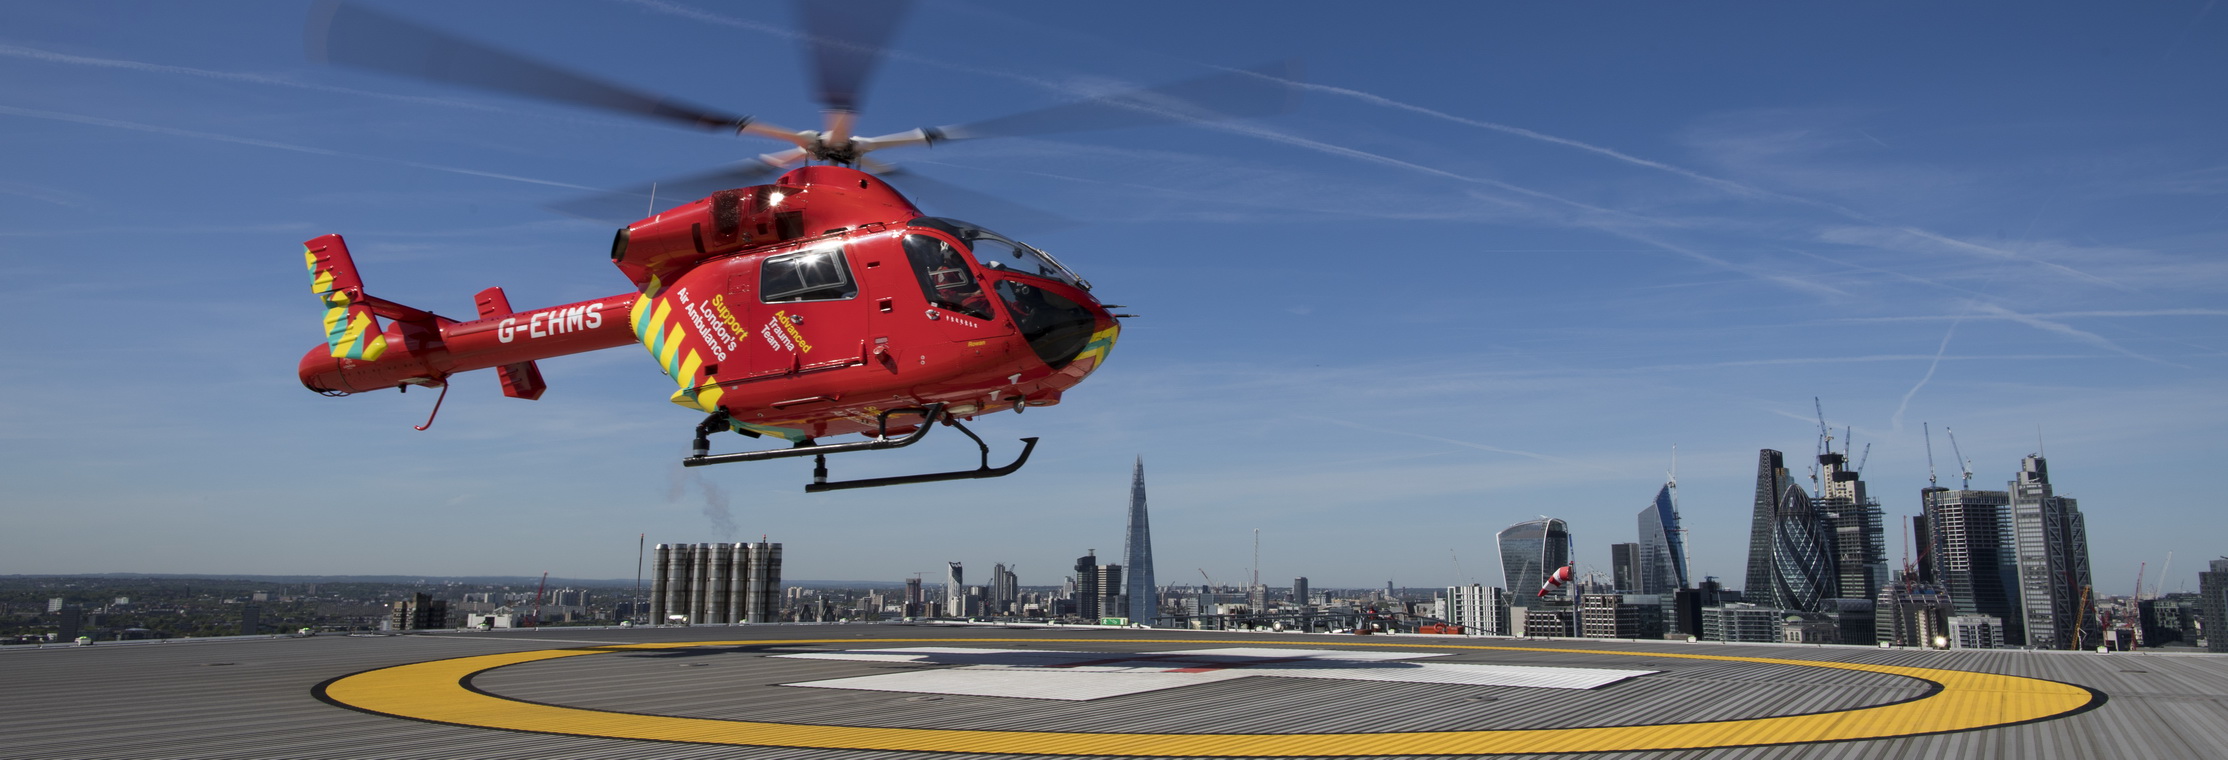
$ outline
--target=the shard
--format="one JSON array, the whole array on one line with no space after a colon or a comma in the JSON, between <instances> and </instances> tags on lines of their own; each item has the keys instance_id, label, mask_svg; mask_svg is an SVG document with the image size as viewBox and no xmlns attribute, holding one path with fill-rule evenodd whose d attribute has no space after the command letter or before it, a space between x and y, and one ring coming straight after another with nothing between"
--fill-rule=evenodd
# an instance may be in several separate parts
<instances>
[{"instance_id":1,"label":"the shard","mask_svg":"<svg viewBox=\"0 0 2228 760\"><path fill-rule=\"evenodd\" d=\"M1141 457L1136 460L1133 472L1133 481L1126 537L1124 583L1128 590L1127 618L1134 624L1150 625L1158 611L1157 588L1154 575L1146 496Z\"/></svg>"}]
</instances>

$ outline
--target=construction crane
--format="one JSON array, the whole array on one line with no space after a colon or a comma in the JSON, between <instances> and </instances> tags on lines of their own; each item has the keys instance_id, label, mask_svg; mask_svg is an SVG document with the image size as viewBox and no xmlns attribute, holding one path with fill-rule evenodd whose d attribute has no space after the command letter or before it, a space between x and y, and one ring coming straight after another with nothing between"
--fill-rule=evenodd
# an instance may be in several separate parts
<instances>
[{"instance_id":1,"label":"construction crane","mask_svg":"<svg viewBox=\"0 0 2228 760\"><path fill-rule=\"evenodd\" d=\"M539 628L541 607L549 572L545 571L542 575L539 587L536 594L531 627Z\"/></svg>"},{"instance_id":2,"label":"construction crane","mask_svg":"<svg viewBox=\"0 0 2228 760\"><path fill-rule=\"evenodd\" d=\"M2126 609L2128 627L2130 629L2129 652L2139 648L2143 645L2143 628L2141 620L2140 603L2142 599L2143 580L2147 566L2147 561L2140 563L2135 588L2135 592Z\"/></svg>"},{"instance_id":3,"label":"construction crane","mask_svg":"<svg viewBox=\"0 0 2228 760\"><path fill-rule=\"evenodd\" d=\"M1930 430L1927 423L1922 422L1922 435L1924 436L1926 453L1929 471L1929 489L1938 487L1934 463L1931 448Z\"/></svg>"},{"instance_id":4,"label":"construction crane","mask_svg":"<svg viewBox=\"0 0 2228 760\"><path fill-rule=\"evenodd\" d=\"M1822 403L1819 398L1814 396L1814 408L1817 414L1819 431L1819 441L1817 449L1817 455L1812 465L1809 469L1810 477L1813 482L1813 492L1819 496L1823 496L1820 465L1825 455L1831 452L1831 443L1833 437L1823 415L1822 408Z\"/></svg>"},{"instance_id":5,"label":"construction crane","mask_svg":"<svg viewBox=\"0 0 2228 760\"><path fill-rule=\"evenodd\" d=\"M1852 471L1860 473L1863 471L1864 465L1869 456L1869 450L1872 444L1868 441L1867 445L1860 455L1855 466Z\"/></svg>"},{"instance_id":6,"label":"construction crane","mask_svg":"<svg viewBox=\"0 0 2228 760\"><path fill-rule=\"evenodd\" d=\"M1953 453L1956 457L1961 470L1961 490L1969 490L1972 474L1970 460L1963 457L1954 435L1954 428L1944 427L1953 447Z\"/></svg>"}]
</instances>

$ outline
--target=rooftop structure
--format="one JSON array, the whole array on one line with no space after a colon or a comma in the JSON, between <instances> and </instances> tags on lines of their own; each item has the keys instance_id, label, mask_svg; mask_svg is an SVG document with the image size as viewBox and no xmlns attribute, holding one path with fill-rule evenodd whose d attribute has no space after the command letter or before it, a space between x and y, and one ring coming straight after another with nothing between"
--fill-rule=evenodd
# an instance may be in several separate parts
<instances>
[{"instance_id":1,"label":"rooftop structure","mask_svg":"<svg viewBox=\"0 0 2228 760\"><path fill-rule=\"evenodd\" d=\"M14 703L4 717L7 757L130 757L343 758L362 757L773 758L836 760L873 755L978 758L1146 756L1333 757L1597 753L1589 757L1652 760L1671 747L1773 746L1742 752L1796 760L1869 760L1912 757L2029 758L2040 748L2097 760L2228 756L2228 720L2216 697L2228 691L2228 657L1998 650L1924 650L1669 642L1125 631L1115 640L1080 629L773 625L711 628L561 629L373 637L336 636L0 649L0 682L41 698ZM1951 707L1985 698L1985 711Z\"/></svg>"}]
</instances>

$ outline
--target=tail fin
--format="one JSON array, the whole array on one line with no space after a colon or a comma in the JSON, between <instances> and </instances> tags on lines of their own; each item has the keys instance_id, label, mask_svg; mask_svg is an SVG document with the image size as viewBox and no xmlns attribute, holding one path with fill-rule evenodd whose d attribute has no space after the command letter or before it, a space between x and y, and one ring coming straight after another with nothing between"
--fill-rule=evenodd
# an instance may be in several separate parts
<instances>
[{"instance_id":1,"label":"tail fin","mask_svg":"<svg viewBox=\"0 0 2228 760\"><path fill-rule=\"evenodd\" d=\"M387 345L384 335L363 292L362 283L344 242L340 235L326 235L305 242L305 262L312 276L312 289L325 306L324 323L332 357L374 361L386 352Z\"/></svg>"},{"instance_id":2,"label":"tail fin","mask_svg":"<svg viewBox=\"0 0 2228 760\"><path fill-rule=\"evenodd\" d=\"M537 400L547 388L536 363L529 360L498 366L497 371L504 395L529 400ZM504 317L514 313L503 290L499 287L492 287L484 290L475 297L478 313L481 319Z\"/></svg>"}]
</instances>

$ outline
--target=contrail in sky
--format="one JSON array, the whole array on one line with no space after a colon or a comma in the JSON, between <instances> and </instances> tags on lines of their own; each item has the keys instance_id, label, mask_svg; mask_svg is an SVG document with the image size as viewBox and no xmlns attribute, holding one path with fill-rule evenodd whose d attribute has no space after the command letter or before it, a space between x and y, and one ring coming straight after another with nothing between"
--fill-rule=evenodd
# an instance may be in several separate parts
<instances>
[{"instance_id":1,"label":"contrail in sky","mask_svg":"<svg viewBox=\"0 0 2228 760\"><path fill-rule=\"evenodd\" d=\"M2185 369L2189 368L2155 358L2124 348L2102 336L2077 329L2065 324L2051 321L2032 315L2018 313L1994 304L1980 304L1975 307L1988 315L2017 322L2031 327L2065 336L2131 357Z\"/></svg>"},{"instance_id":2,"label":"contrail in sky","mask_svg":"<svg viewBox=\"0 0 2228 760\"><path fill-rule=\"evenodd\" d=\"M251 146L309 154L366 161L576 190L601 192L598 188L499 173L368 155L274 141L225 135L107 118L0 105L0 114L144 132L163 135Z\"/></svg>"},{"instance_id":3,"label":"contrail in sky","mask_svg":"<svg viewBox=\"0 0 2228 760\"><path fill-rule=\"evenodd\" d=\"M220 71L119 59L99 58L67 54L0 43L0 55L58 64L129 70L150 73L180 75L219 80L302 89L497 112L501 109L465 100L393 94L302 82L271 76Z\"/></svg>"},{"instance_id":4,"label":"contrail in sky","mask_svg":"<svg viewBox=\"0 0 2228 760\"><path fill-rule=\"evenodd\" d=\"M1937 351L1924 374L1913 387L1908 390L1901 400L1898 407L1891 417L1891 430L1901 433L1903 416L1913 398L1933 377L1962 317L1958 321L1953 321L1943 337Z\"/></svg>"}]
</instances>

